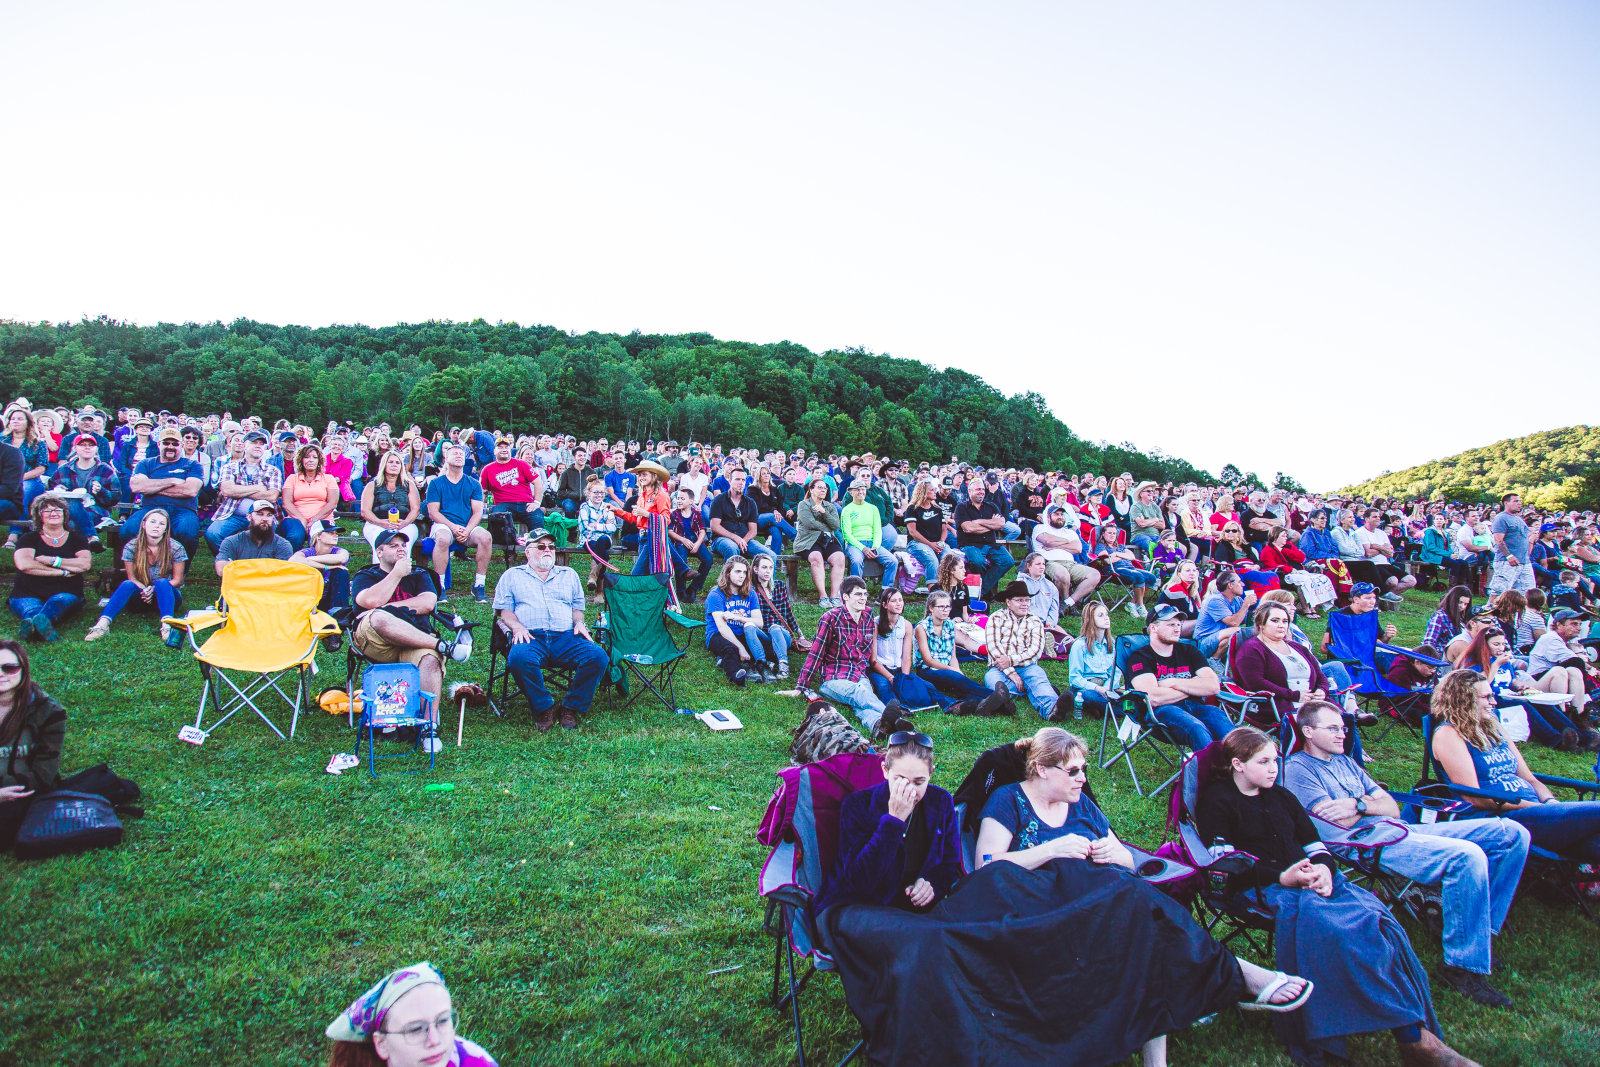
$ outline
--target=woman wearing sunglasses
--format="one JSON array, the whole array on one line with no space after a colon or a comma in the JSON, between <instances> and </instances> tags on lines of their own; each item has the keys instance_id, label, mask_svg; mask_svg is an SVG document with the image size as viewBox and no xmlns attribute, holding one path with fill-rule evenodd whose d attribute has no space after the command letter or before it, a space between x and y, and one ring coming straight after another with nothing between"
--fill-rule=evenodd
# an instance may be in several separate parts
<instances>
[{"instance_id":1,"label":"woman wearing sunglasses","mask_svg":"<svg viewBox=\"0 0 1600 1067\"><path fill-rule=\"evenodd\" d=\"M924 734L894 733L884 759L885 784L847 796L841 810L839 856L822 898L820 925L843 978L847 1000L866 1032L876 1062L949 1064L1011 1062L1109 1065L1143 1049L1146 1067L1165 1067L1166 1035L1236 1002L1250 1010L1287 1011L1300 1007L1312 992L1310 983L1240 961L1200 929L1180 904L1132 874L1133 860L1091 799L1082 795L1088 751L1082 739L1049 726L1015 744L1026 763L1026 781L996 790L985 809L978 847L986 868L960 882L959 829L951 796L929 782L933 773L932 742Z\"/></svg>"},{"instance_id":2,"label":"woman wearing sunglasses","mask_svg":"<svg viewBox=\"0 0 1600 1067\"><path fill-rule=\"evenodd\" d=\"M66 715L63 706L32 682L27 652L22 642L0 639L0 852L10 848L33 797L56 789L65 731Z\"/></svg>"},{"instance_id":3,"label":"woman wearing sunglasses","mask_svg":"<svg viewBox=\"0 0 1600 1067\"><path fill-rule=\"evenodd\" d=\"M333 1043L328 1067L497 1067L495 1060L480 1046L456 1035L458 1017L441 974L426 961L392 972L356 1000L326 1028L325 1034Z\"/></svg>"}]
</instances>

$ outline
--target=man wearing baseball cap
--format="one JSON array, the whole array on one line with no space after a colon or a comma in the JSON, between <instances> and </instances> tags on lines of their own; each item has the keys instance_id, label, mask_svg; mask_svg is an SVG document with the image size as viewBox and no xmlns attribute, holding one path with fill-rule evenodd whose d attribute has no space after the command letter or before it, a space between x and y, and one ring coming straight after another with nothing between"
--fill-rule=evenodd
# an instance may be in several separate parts
<instances>
[{"instance_id":1,"label":"man wearing baseball cap","mask_svg":"<svg viewBox=\"0 0 1600 1067\"><path fill-rule=\"evenodd\" d=\"M1177 608L1162 602L1151 609L1146 624L1150 644L1128 656L1127 673L1131 687L1146 695L1152 715L1184 746L1196 752L1214 740L1222 740L1234 727L1225 710L1205 702L1220 690L1220 679L1204 655L1193 645L1181 641L1181 618Z\"/></svg>"},{"instance_id":2,"label":"man wearing baseball cap","mask_svg":"<svg viewBox=\"0 0 1600 1067\"><path fill-rule=\"evenodd\" d=\"M249 508L258 502L276 503L282 491L283 475L281 470L264 459L269 437L260 429L250 429L244 435L244 455L240 460L224 460L219 474L218 503L204 536L215 552L226 539L243 530L249 523Z\"/></svg>"},{"instance_id":3,"label":"man wearing baseball cap","mask_svg":"<svg viewBox=\"0 0 1600 1067\"><path fill-rule=\"evenodd\" d=\"M500 624L510 635L511 647L507 655L507 668L526 696L539 733L549 732L557 717L564 729L576 729L579 715L588 713L597 686L610 663L607 656L590 635L585 622L585 593L574 569L555 564L555 536L542 526L533 531L526 545L527 564L507 570L497 582L492 603ZM544 670L553 668L573 670L572 684L559 705L545 687Z\"/></svg>"},{"instance_id":4,"label":"man wearing baseball cap","mask_svg":"<svg viewBox=\"0 0 1600 1067\"><path fill-rule=\"evenodd\" d=\"M180 455L180 434L175 428L165 428L156 435L159 455L138 464L129 478L129 490L142 496L142 506L124 521L119 531L119 538L124 545L137 535L148 512L157 508L167 513L173 538L181 543L192 558L200 535L197 502L203 478L199 463Z\"/></svg>"},{"instance_id":5,"label":"man wearing baseball cap","mask_svg":"<svg viewBox=\"0 0 1600 1067\"><path fill-rule=\"evenodd\" d=\"M274 501L255 500L250 503L247 518L247 527L222 540L217 550L213 567L220 578L227 564L235 560L266 559L289 560L294 549L287 540L276 533L278 514Z\"/></svg>"},{"instance_id":6,"label":"man wearing baseball cap","mask_svg":"<svg viewBox=\"0 0 1600 1067\"><path fill-rule=\"evenodd\" d=\"M424 689L434 696L433 723L422 740L425 751L436 752L442 747L436 733L439 698L443 684L445 658L464 663L471 655L470 631L458 628L451 640L438 640L423 619L439 604L433 580L426 572L412 568L409 542L403 531L383 530L375 536L375 561L352 576L351 596L357 616L351 639L355 648L371 662L403 662L417 665Z\"/></svg>"},{"instance_id":7,"label":"man wearing baseball cap","mask_svg":"<svg viewBox=\"0 0 1600 1067\"><path fill-rule=\"evenodd\" d=\"M1529 654L1528 670L1543 691L1570 694L1565 708L1583 735L1594 729L1585 714L1588 700L1585 672L1593 651L1578 642L1585 614L1570 608L1563 608L1553 614L1551 628L1545 631L1534 644Z\"/></svg>"}]
</instances>

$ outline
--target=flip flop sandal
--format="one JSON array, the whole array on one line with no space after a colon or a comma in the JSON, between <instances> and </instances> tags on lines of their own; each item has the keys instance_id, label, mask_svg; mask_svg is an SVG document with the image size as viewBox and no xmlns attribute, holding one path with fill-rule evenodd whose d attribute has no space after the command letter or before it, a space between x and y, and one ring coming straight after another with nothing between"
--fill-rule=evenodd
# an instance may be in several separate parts
<instances>
[{"instance_id":1,"label":"flip flop sandal","mask_svg":"<svg viewBox=\"0 0 1600 1067\"><path fill-rule=\"evenodd\" d=\"M1274 1003L1269 999L1295 978L1280 971L1274 971L1272 979L1253 1001L1242 1001L1238 1003L1239 1010L1246 1011L1282 1013L1298 1010L1309 998L1314 988L1313 982L1304 979L1304 987L1298 996L1288 1002Z\"/></svg>"}]
</instances>

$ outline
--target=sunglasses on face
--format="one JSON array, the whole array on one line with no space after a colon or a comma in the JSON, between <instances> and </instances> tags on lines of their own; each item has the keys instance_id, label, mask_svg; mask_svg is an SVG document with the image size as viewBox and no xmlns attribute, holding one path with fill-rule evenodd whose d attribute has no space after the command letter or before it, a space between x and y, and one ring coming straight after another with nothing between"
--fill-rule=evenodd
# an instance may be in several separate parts
<instances>
[{"instance_id":1,"label":"sunglasses on face","mask_svg":"<svg viewBox=\"0 0 1600 1067\"><path fill-rule=\"evenodd\" d=\"M0 675L11 675L20 673L21 669L21 662L13 661L14 662L0 663Z\"/></svg>"}]
</instances>

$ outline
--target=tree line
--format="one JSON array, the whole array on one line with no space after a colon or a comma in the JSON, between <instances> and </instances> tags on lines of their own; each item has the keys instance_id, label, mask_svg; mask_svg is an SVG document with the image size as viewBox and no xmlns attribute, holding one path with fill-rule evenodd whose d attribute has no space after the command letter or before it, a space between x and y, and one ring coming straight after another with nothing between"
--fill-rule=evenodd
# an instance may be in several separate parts
<instances>
[{"instance_id":1,"label":"tree line","mask_svg":"<svg viewBox=\"0 0 1600 1067\"><path fill-rule=\"evenodd\" d=\"M229 323L136 325L103 317L70 323L0 321L0 396L26 395L37 405L136 405L200 413L228 410L320 426L328 420L415 422L429 428L456 424L568 432L576 435L711 441L763 448L807 448L823 453L876 453L928 462L956 457L985 465L1113 474L1126 470L1143 480L1211 482L1212 476L1179 458L1078 438L1034 391L1008 397L973 373L855 349L814 352L794 343L757 344L720 340L708 334L570 333L554 327L508 323L434 321L377 328L358 325L279 326L242 319Z\"/></svg>"},{"instance_id":2,"label":"tree line","mask_svg":"<svg viewBox=\"0 0 1600 1067\"><path fill-rule=\"evenodd\" d=\"M1600 427L1577 425L1497 442L1394 473L1388 472L1342 491L1366 496L1439 497L1473 503L1496 503L1504 493L1518 491L1527 502L1543 508L1600 508Z\"/></svg>"}]
</instances>

